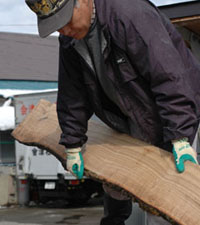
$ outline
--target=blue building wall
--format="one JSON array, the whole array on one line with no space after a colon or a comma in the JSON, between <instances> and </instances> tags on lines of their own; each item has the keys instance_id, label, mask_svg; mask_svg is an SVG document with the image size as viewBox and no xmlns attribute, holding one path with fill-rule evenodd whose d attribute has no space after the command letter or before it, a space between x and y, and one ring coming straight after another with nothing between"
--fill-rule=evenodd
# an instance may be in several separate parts
<instances>
[{"instance_id":1,"label":"blue building wall","mask_svg":"<svg viewBox=\"0 0 200 225\"><path fill-rule=\"evenodd\" d=\"M45 81L26 81L16 80L18 81L10 80L0 80L0 89L12 89L29 90L41 90L50 89L54 89L58 88L58 84L57 82Z\"/></svg>"}]
</instances>

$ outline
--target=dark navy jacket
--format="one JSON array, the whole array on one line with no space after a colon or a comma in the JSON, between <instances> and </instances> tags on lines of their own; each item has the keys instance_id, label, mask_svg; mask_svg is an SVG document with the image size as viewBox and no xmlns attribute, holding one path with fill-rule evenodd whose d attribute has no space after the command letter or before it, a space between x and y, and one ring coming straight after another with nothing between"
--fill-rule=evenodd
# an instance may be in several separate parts
<instances>
[{"instance_id":1,"label":"dark navy jacket","mask_svg":"<svg viewBox=\"0 0 200 225\"><path fill-rule=\"evenodd\" d=\"M126 117L121 111L106 95L101 86L95 73L91 68L82 54L76 50L76 45L80 45L79 41L71 40L71 38L60 36L59 80L58 103L57 107L58 117L62 132L60 143L68 147L75 147L82 146L87 140L87 123L92 114L94 113L109 126L119 131L124 132L121 125L124 121L128 124L128 117L137 124L142 132L141 139L170 151L169 141L184 137L189 137L191 144L197 129L200 113L200 66L189 50L186 46L181 36L174 27L160 12L154 5L145 0L95 0L97 19L106 40L107 45L102 51L103 56L106 69L106 75L112 83L116 87L117 93L121 98L121 103L126 111Z\"/></svg>"}]
</instances>

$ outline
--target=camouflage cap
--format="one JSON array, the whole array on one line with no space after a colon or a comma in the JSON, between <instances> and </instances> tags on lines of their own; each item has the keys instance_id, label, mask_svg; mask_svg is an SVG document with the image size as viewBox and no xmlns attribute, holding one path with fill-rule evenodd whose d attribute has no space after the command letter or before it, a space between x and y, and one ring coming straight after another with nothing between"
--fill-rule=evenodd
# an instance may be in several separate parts
<instances>
[{"instance_id":1,"label":"camouflage cap","mask_svg":"<svg viewBox=\"0 0 200 225\"><path fill-rule=\"evenodd\" d=\"M71 19L75 2L75 0L25 0L27 5L28 5L31 10L36 13L38 21L38 28L39 34L41 37L45 37L56 31L66 25Z\"/></svg>"}]
</instances>

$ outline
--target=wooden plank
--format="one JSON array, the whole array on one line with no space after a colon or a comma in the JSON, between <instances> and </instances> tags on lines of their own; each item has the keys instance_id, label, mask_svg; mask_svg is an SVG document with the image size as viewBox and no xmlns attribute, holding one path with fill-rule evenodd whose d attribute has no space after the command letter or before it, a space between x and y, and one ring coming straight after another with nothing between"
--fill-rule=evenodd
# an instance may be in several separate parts
<instances>
[{"instance_id":1,"label":"wooden plank","mask_svg":"<svg viewBox=\"0 0 200 225\"><path fill-rule=\"evenodd\" d=\"M139 202L140 206L148 211L150 211L162 216L173 224L188 225L195 225L200 224L200 167L190 162L186 162L186 171L182 174L177 174L174 164L172 154L143 142L132 138L127 135L118 133L103 125L93 121L89 123L88 137L89 137L86 149L84 153L85 169L86 175L103 182L105 182L122 191L132 196L133 200ZM64 147L58 144L59 138L61 132L58 123L56 113L56 106L42 99L35 108L17 128L12 133L15 138L24 144L40 146L48 150L52 153L65 165L65 158Z\"/></svg>"},{"instance_id":2,"label":"wooden plank","mask_svg":"<svg viewBox=\"0 0 200 225\"><path fill-rule=\"evenodd\" d=\"M192 16L190 17L176 18L171 20L172 23L186 28L195 33L199 35L200 35L200 16Z\"/></svg>"}]
</instances>

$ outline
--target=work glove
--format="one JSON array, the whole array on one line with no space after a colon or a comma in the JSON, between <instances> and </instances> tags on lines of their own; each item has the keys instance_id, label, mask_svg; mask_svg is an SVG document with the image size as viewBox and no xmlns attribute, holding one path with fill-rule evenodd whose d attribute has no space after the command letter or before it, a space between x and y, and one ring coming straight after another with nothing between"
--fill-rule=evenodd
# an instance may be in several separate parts
<instances>
[{"instance_id":1,"label":"work glove","mask_svg":"<svg viewBox=\"0 0 200 225\"><path fill-rule=\"evenodd\" d=\"M66 149L65 151L67 155L66 162L67 170L71 172L71 173L79 179L82 179L84 171L84 163L80 147L76 148Z\"/></svg>"},{"instance_id":2,"label":"work glove","mask_svg":"<svg viewBox=\"0 0 200 225\"><path fill-rule=\"evenodd\" d=\"M197 157L197 155L195 151L191 146L187 138L183 138L181 139L172 141L173 147L173 152L176 168L179 173L185 172L183 171L185 170L184 163L186 161L190 161L196 164L198 164Z\"/></svg>"}]
</instances>

